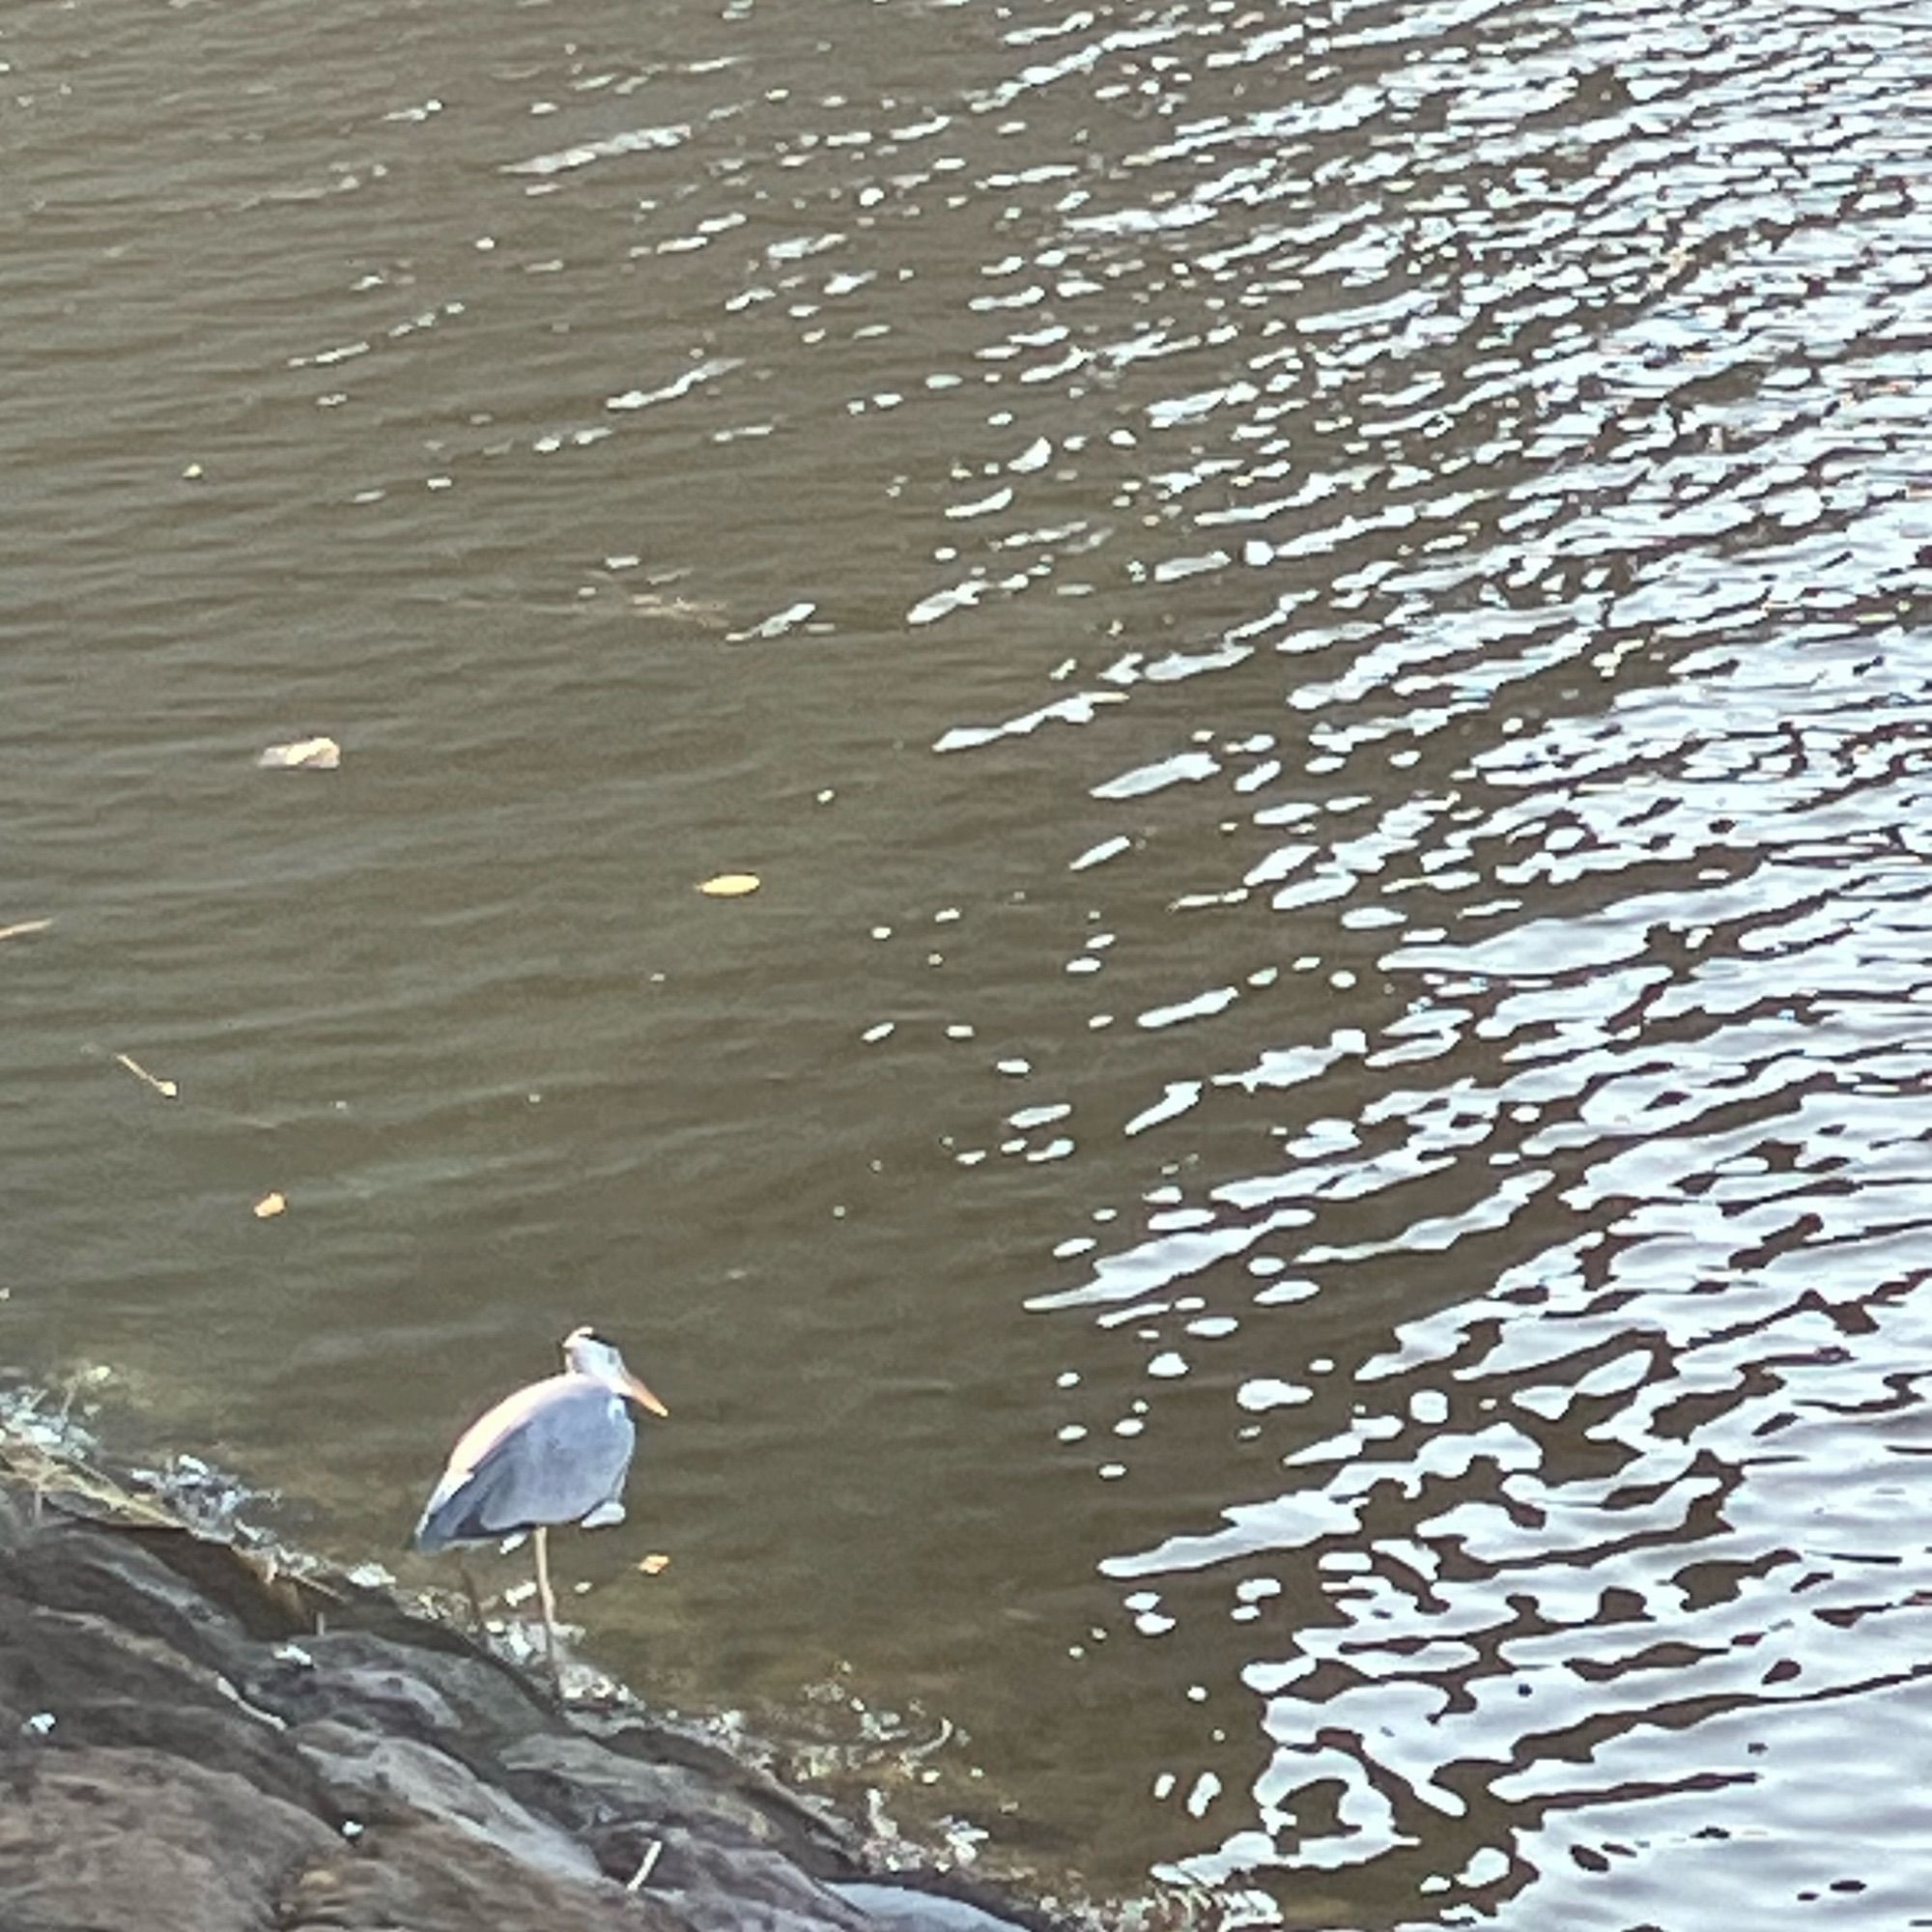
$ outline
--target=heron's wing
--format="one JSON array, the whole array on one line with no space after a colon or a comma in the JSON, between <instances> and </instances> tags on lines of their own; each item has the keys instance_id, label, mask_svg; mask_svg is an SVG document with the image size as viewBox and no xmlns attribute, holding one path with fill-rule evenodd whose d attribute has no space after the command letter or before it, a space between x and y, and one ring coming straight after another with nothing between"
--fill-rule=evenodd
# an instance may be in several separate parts
<instances>
[{"instance_id":1,"label":"heron's wing","mask_svg":"<svg viewBox=\"0 0 1932 1932\"><path fill-rule=\"evenodd\" d=\"M620 1398L589 1378L565 1374L521 1389L482 1416L460 1439L417 1524L414 1540L420 1548L437 1548L450 1543L488 1539L542 1524L578 1521L621 1491L635 1442L635 1429Z\"/></svg>"}]
</instances>

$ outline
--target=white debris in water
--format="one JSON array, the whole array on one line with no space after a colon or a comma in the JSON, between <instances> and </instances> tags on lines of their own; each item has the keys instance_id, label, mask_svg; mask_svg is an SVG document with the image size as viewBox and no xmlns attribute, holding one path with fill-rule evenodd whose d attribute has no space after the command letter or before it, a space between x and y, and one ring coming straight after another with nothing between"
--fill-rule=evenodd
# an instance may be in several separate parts
<instances>
[{"instance_id":1,"label":"white debris in water","mask_svg":"<svg viewBox=\"0 0 1932 1932\"><path fill-rule=\"evenodd\" d=\"M1222 1789L1221 1779L1212 1771L1205 1771L1200 1774L1186 1800L1186 1809L1195 1819L1202 1819Z\"/></svg>"},{"instance_id":2,"label":"white debris in water","mask_svg":"<svg viewBox=\"0 0 1932 1932\"><path fill-rule=\"evenodd\" d=\"M1261 1412L1283 1406L1298 1406L1312 1400L1313 1391L1305 1386L1276 1378L1255 1378L1244 1382L1236 1394L1237 1406L1250 1412Z\"/></svg>"},{"instance_id":3,"label":"white debris in water","mask_svg":"<svg viewBox=\"0 0 1932 1932\"><path fill-rule=\"evenodd\" d=\"M1255 1294L1254 1299L1257 1306L1268 1306L1309 1299L1319 1293L1318 1285L1304 1278L1292 1278L1274 1282Z\"/></svg>"},{"instance_id":4,"label":"white debris in water","mask_svg":"<svg viewBox=\"0 0 1932 1932\"><path fill-rule=\"evenodd\" d=\"M1102 864L1130 849L1132 840L1127 835L1116 835L1089 848L1069 863L1068 870L1078 871Z\"/></svg>"},{"instance_id":5,"label":"white debris in water","mask_svg":"<svg viewBox=\"0 0 1932 1932\"><path fill-rule=\"evenodd\" d=\"M1148 1364L1147 1373L1151 1376L1165 1378L1171 1378L1185 1376L1189 1371L1189 1365L1184 1357L1177 1351L1166 1350L1152 1358Z\"/></svg>"},{"instance_id":6,"label":"white debris in water","mask_svg":"<svg viewBox=\"0 0 1932 1932\"><path fill-rule=\"evenodd\" d=\"M767 640L777 638L804 623L817 611L817 605L810 601L800 601L772 613L753 625L727 635L726 641L733 643Z\"/></svg>"},{"instance_id":7,"label":"white debris in water","mask_svg":"<svg viewBox=\"0 0 1932 1932\"><path fill-rule=\"evenodd\" d=\"M270 746L259 753L256 761L258 768L274 769L333 770L340 766L342 751L338 742L328 736L317 736Z\"/></svg>"},{"instance_id":8,"label":"white debris in water","mask_svg":"<svg viewBox=\"0 0 1932 1932\"><path fill-rule=\"evenodd\" d=\"M1205 1316L1186 1323L1186 1333L1205 1339L1220 1339L1236 1331L1239 1324L1235 1318L1220 1316Z\"/></svg>"}]
</instances>

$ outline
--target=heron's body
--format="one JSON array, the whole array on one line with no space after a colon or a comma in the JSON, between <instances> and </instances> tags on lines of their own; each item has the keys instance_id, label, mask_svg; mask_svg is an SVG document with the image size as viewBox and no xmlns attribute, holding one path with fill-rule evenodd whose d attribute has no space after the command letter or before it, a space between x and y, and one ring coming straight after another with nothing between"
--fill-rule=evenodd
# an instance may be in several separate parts
<instances>
[{"instance_id":1,"label":"heron's body","mask_svg":"<svg viewBox=\"0 0 1932 1932\"><path fill-rule=\"evenodd\" d=\"M625 1366L615 1347L584 1328L564 1339L565 1372L521 1388L493 1406L462 1435L417 1522L412 1541L426 1551L534 1531L537 1582L553 1671L557 1667L554 1601L548 1572L547 1536L550 1526L570 1523L593 1528L623 1520L622 1492L637 1440L628 1404L633 1402L662 1416L666 1407Z\"/></svg>"},{"instance_id":2,"label":"heron's body","mask_svg":"<svg viewBox=\"0 0 1932 1932\"><path fill-rule=\"evenodd\" d=\"M622 1520L621 1494L635 1448L636 1431L624 1399L604 1382L587 1375L567 1372L525 1387L496 1405L461 1436L414 1531L415 1547L431 1551L456 1544L488 1541L545 1525L596 1520L596 1526Z\"/></svg>"}]
</instances>

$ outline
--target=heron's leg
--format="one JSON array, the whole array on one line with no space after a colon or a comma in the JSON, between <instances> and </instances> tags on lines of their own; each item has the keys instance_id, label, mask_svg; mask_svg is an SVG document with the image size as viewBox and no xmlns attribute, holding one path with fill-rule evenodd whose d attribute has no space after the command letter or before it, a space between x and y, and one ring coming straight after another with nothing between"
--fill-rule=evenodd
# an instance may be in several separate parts
<instances>
[{"instance_id":1,"label":"heron's leg","mask_svg":"<svg viewBox=\"0 0 1932 1932\"><path fill-rule=\"evenodd\" d=\"M486 1635L487 1625L482 1602L473 1574L467 1559L459 1558L458 1568L472 1619L472 1633L480 1639Z\"/></svg>"},{"instance_id":2,"label":"heron's leg","mask_svg":"<svg viewBox=\"0 0 1932 1932\"><path fill-rule=\"evenodd\" d=\"M535 1569L541 1609L545 1625L546 1653L554 1682L561 1695L561 1664L555 1624L555 1605L550 1577L547 1551L547 1525L538 1525L534 1532Z\"/></svg>"}]
</instances>

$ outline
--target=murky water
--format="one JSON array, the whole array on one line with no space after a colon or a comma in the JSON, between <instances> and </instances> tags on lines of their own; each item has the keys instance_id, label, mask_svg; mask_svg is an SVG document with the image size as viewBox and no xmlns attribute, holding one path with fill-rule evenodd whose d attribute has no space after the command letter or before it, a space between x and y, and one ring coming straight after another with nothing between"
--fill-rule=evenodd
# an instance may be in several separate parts
<instances>
[{"instance_id":1,"label":"murky water","mask_svg":"<svg viewBox=\"0 0 1932 1932\"><path fill-rule=\"evenodd\" d=\"M1916 1739L1932 1712L1932 1568L1924 1519L1932 748L1932 109L1921 6L1399 4L504 6L212 4L14 10L0 30L7 383L0 389L0 923L54 922L3 939L6 1359L43 1377L105 1363L144 1426L280 1491L277 1520L341 1552L394 1547L457 1426L587 1318L618 1331L675 1415L648 1436L629 1525L564 1548L592 1651L664 1696L729 1705L883 1790L887 1811L1072 1889L1188 1889L1204 1924L1900 1927L1932 1909ZM257 771L262 747L324 731L345 748L338 772ZM734 902L693 890L725 869L764 881Z\"/></svg>"}]
</instances>

